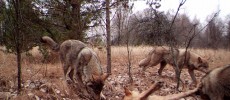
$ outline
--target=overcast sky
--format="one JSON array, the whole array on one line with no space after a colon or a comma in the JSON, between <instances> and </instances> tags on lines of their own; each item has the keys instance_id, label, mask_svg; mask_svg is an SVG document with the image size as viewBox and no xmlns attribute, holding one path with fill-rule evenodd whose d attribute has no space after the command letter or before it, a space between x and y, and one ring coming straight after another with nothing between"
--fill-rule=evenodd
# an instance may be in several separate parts
<instances>
[{"instance_id":1,"label":"overcast sky","mask_svg":"<svg viewBox=\"0 0 230 100\"><path fill-rule=\"evenodd\" d=\"M230 0L187 0L185 4L181 7L180 13L186 13L192 20L195 16L196 17L202 22L204 22L208 16L212 15L213 13L218 11L219 9L220 11L220 12L219 16L224 19L227 15L230 15ZM168 11L168 10L176 12L174 11L176 11L181 0L161 0L161 8L160 6L159 10L164 11ZM134 11L141 11L149 6L145 4L147 0L138 0L134 2Z\"/></svg>"}]
</instances>

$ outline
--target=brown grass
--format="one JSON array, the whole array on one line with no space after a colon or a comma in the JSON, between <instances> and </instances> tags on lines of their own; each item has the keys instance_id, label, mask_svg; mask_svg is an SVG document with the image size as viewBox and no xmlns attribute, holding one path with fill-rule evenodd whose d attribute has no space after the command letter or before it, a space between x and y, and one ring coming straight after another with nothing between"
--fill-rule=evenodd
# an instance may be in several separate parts
<instances>
[{"instance_id":1,"label":"brown grass","mask_svg":"<svg viewBox=\"0 0 230 100\"><path fill-rule=\"evenodd\" d=\"M42 55L35 49L31 51L33 56L32 57L28 57L23 54L22 59L22 81L25 82L28 80L46 80L46 82L52 83L52 88L57 88L64 94L69 94L66 91L67 87L65 82L63 78L64 77L60 61L59 60L54 63L41 63ZM118 87L118 85L114 85L111 81L116 78L127 76L127 48L124 46L118 47L112 46L111 50L112 60L112 74L108 80L112 85L116 91L111 91L107 89L104 91L110 91L105 94L112 100L117 98L118 100L122 98L123 91L122 87ZM145 57L152 48L153 47L147 46L130 46L131 58L131 64L133 77L138 79L133 81L141 80L147 84L144 84L136 82L133 86L139 88L137 89L145 90L153 80L162 79L157 76L156 71L156 67L148 69L147 73L147 77L140 77L139 72L140 70L138 66L138 62ZM0 52L0 79L8 81L12 81L14 84L13 88L16 88L17 69L16 56L12 54L8 54L6 53ZM224 65L229 64L230 55L230 51L222 49L217 50L203 49L192 49L192 51L198 54L209 58L210 66L211 69L220 66ZM97 53L100 59L104 69L106 69L106 49L104 48L101 49L96 48L92 49ZM22 93L18 98L18 99L22 98L27 97L28 90L24 89ZM170 72L170 77L172 71L168 66L164 71L166 76L168 76L168 72ZM119 84L128 85L128 82L122 81L123 82L118 82ZM174 82L167 79L168 83L166 84L171 84ZM171 94L172 92L163 93L163 94ZM181 77L186 77L191 78L185 74L186 75ZM162 94L161 92L157 92L157 94ZM41 93L38 95L47 95ZM167 91L167 87L166 89L161 91ZM149 74L152 77L148 77ZM33 92L36 93L38 92Z\"/></svg>"}]
</instances>

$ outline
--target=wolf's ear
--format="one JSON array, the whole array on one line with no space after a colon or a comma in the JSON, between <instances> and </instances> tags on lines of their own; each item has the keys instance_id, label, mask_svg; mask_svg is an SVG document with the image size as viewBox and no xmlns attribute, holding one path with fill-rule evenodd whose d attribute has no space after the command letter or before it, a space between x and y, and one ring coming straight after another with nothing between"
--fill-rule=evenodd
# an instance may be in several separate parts
<instances>
[{"instance_id":1,"label":"wolf's ear","mask_svg":"<svg viewBox=\"0 0 230 100\"><path fill-rule=\"evenodd\" d=\"M124 87L125 96L129 96L132 95L131 91L126 87Z\"/></svg>"},{"instance_id":2,"label":"wolf's ear","mask_svg":"<svg viewBox=\"0 0 230 100\"><path fill-rule=\"evenodd\" d=\"M202 57L198 57L198 63L203 63L203 62L201 58Z\"/></svg>"}]
</instances>

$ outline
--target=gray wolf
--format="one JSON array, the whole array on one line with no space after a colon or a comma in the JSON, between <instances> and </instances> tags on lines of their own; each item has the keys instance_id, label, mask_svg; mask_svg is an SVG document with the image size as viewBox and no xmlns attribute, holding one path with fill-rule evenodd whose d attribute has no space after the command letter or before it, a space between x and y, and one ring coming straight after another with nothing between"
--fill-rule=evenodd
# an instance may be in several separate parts
<instances>
[{"instance_id":1,"label":"gray wolf","mask_svg":"<svg viewBox=\"0 0 230 100\"><path fill-rule=\"evenodd\" d=\"M176 74L177 72L175 68L174 61L175 60L180 70L183 68L187 68L188 70L188 72L192 79L195 84L197 83L194 73L194 70L197 70L206 73L208 69L209 66L207 61L205 59L198 55L190 51L183 50L179 49L172 49L171 51L171 48L166 46L160 46L156 47L150 51L146 58L145 58L139 62L139 67L143 67L144 72L148 67L155 66L160 63L160 68L158 71L158 72L160 76L162 72L166 65L166 64L170 64L174 69Z\"/></svg>"},{"instance_id":2,"label":"gray wolf","mask_svg":"<svg viewBox=\"0 0 230 100\"><path fill-rule=\"evenodd\" d=\"M226 66L216 68L206 74L201 80L201 82L198 93L197 94L201 95L202 98L208 100L230 100L230 64L228 65L224 65Z\"/></svg>"},{"instance_id":3,"label":"gray wolf","mask_svg":"<svg viewBox=\"0 0 230 100\"><path fill-rule=\"evenodd\" d=\"M109 75L110 74L105 74L103 73L99 59L96 53L82 42L77 40L67 40L60 44L56 43L53 39L47 36L43 36L41 39L42 42L48 44L51 49L59 53L61 62L62 62L65 77L68 83L69 82L78 83L78 84L81 89L78 89L79 91L82 90L84 91L84 94L90 94L87 96L91 96L88 98L93 98L97 100L101 98L102 95L101 92L103 88L105 80L106 80Z\"/></svg>"},{"instance_id":4,"label":"gray wolf","mask_svg":"<svg viewBox=\"0 0 230 100\"><path fill-rule=\"evenodd\" d=\"M185 92L183 92L176 94L169 95L165 96L151 95L151 94L157 90L159 90L162 86L163 85L162 82L157 82L155 83L147 90L141 93L140 93L137 91L131 91L126 88L124 88L125 92L125 96L123 100L180 100L178 99L186 97L194 93L198 90L198 88L192 89L194 90L189 90Z\"/></svg>"}]
</instances>

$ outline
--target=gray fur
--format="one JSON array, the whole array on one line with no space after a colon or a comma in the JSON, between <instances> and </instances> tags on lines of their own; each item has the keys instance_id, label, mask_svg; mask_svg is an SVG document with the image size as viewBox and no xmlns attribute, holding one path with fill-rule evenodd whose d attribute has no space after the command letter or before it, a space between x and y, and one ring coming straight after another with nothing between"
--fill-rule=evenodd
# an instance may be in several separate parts
<instances>
[{"instance_id":1,"label":"gray fur","mask_svg":"<svg viewBox=\"0 0 230 100\"><path fill-rule=\"evenodd\" d=\"M86 89L83 94L85 94L84 95L88 93L89 98L92 98L97 99L101 98L101 92L103 88L104 84L104 82L109 75L110 74L103 74L100 62L95 52L84 44L83 42L76 40L67 40L62 43L59 45L51 38L47 36L43 36L45 37L42 37L42 42L46 43L50 46L52 50L59 52L60 58L63 65L64 74L66 79L69 84L73 84L71 83L77 84L77 87L82 89L74 89L77 90L81 91L85 89ZM79 92L77 93L81 93L83 92Z\"/></svg>"},{"instance_id":2,"label":"gray fur","mask_svg":"<svg viewBox=\"0 0 230 100\"><path fill-rule=\"evenodd\" d=\"M201 79L201 84L200 93L202 97L208 96L208 99L213 100L229 100L230 98L230 65L228 65L214 69L211 71Z\"/></svg>"},{"instance_id":3,"label":"gray fur","mask_svg":"<svg viewBox=\"0 0 230 100\"><path fill-rule=\"evenodd\" d=\"M172 49L171 51L171 48L166 46L159 46L150 51L146 58L145 58L139 62L139 66L142 67L143 67L144 72L146 68L150 67L155 66L160 63L160 68L158 71L158 72L160 76L162 72L166 65L167 64L168 64L172 65L175 71L176 74L177 72L175 68L174 61L175 60L180 70L183 68L187 68L190 75L192 79L195 84L197 83L194 73L194 70L198 70L204 72L206 72L207 71L209 66L207 61L203 58L199 56L192 52L179 49Z\"/></svg>"}]
</instances>

